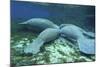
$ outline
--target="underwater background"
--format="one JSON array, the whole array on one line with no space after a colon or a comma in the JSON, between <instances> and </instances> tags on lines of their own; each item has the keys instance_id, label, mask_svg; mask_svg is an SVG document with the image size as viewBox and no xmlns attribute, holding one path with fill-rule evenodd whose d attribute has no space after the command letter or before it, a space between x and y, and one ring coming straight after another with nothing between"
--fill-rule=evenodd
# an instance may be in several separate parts
<instances>
[{"instance_id":1,"label":"underwater background","mask_svg":"<svg viewBox=\"0 0 100 67\"><path fill-rule=\"evenodd\" d=\"M62 39L58 39L52 42L42 46L41 49L41 50L38 54L34 55L25 55L22 53L25 46L29 44L37 37L38 33L36 33L33 31L27 30L25 27L18 24L19 23L26 21L32 18L44 18L48 19L52 21L56 24L59 25L64 23L69 24L73 24L78 26L87 31L90 31L95 33L95 6L81 5L64 4L48 3L33 2L15 1L11 1L11 6L10 4L11 10L11 43L11 65L12 67L14 66L29 65L46 64L66 63L71 62L81 62L94 61L95 59L95 55L87 55L80 52L78 48L74 48L72 45L74 44L69 41L63 40Z\"/></svg>"}]
</instances>

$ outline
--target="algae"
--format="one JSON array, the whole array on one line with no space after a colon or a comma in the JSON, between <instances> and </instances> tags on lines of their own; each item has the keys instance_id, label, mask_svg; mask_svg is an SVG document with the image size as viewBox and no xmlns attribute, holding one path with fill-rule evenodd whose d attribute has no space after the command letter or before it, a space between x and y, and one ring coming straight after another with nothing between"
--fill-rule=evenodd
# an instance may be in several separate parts
<instances>
[{"instance_id":1,"label":"algae","mask_svg":"<svg viewBox=\"0 0 100 67\"><path fill-rule=\"evenodd\" d=\"M37 36L38 35L30 32L28 33L23 33L25 34L18 32L20 33L17 33L11 36L11 66L18 66L31 65L46 64L56 64L63 63L82 62L86 62L95 61L95 55L86 55L80 52L78 48L77 43L74 44L70 42L70 41L60 37L60 38L57 39L51 42L47 43L46 43L40 48L40 52L36 54L32 55L28 54L30 55L25 55L23 52L23 50L25 46L30 44L30 43L36 39Z\"/></svg>"}]
</instances>

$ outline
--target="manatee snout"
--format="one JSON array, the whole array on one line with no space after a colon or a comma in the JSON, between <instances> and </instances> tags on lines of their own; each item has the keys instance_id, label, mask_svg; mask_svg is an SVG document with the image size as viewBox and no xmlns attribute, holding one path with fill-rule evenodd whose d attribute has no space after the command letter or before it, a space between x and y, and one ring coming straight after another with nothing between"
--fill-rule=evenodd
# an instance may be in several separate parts
<instances>
[{"instance_id":1,"label":"manatee snout","mask_svg":"<svg viewBox=\"0 0 100 67\"><path fill-rule=\"evenodd\" d=\"M30 30L35 30L41 32L46 29L49 28L53 28L58 29L60 27L54 23L50 20L42 18L34 18L30 19L24 22L18 24L27 25L27 28Z\"/></svg>"}]
</instances>

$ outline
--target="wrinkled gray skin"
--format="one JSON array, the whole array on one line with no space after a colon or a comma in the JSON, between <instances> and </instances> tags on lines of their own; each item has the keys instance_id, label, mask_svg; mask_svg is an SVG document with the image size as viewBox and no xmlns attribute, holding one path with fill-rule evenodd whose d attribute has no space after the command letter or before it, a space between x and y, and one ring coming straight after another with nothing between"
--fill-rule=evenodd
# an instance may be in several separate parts
<instances>
[{"instance_id":1,"label":"wrinkled gray skin","mask_svg":"<svg viewBox=\"0 0 100 67\"><path fill-rule=\"evenodd\" d=\"M59 28L59 26L58 26L51 21L47 19L41 18L34 18L30 19L24 22L18 24L21 24L26 25L29 30L33 30L36 31L41 32L46 29L49 28Z\"/></svg>"},{"instance_id":2,"label":"wrinkled gray skin","mask_svg":"<svg viewBox=\"0 0 100 67\"><path fill-rule=\"evenodd\" d=\"M62 24L61 23L60 28L63 28L65 26L70 26L70 25L74 27L75 26L82 32L82 34L86 36L87 37L91 38L95 38L95 34L92 32L88 32L79 27L75 25L71 24Z\"/></svg>"},{"instance_id":3,"label":"wrinkled gray skin","mask_svg":"<svg viewBox=\"0 0 100 67\"><path fill-rule=\"evenodd\" d=\"M83 34L82 28L81 30L80 28L76 26L71 24L67 24L67 25L62 26L60 30L60 33L62 37L66 37L72 40L76 40L78 44L80 51L87 54L95 54L95 43L94 39L90 39L85 37ZM90 34L90 36L91 36L91 35Z\"/></svg>"},{"instance_id":4,"label":"wrinkled gray skin","mask_svg":"<svg viewBox=\"0 0 100 67\"><path fill-rule=\"evenodd\" d=\"M80 28L74 25L70 24L66 24L66 26L61 27L60 25L60 32L61 36L69 38L76 40L81 37L82 39L83 36L81 31Z\"/></svg>"},{"instance_id":5,"label":"wrinkled gray skin","mask_svg":"<svg viewBox=\"0 0 100 67\"><path fill-rule=\"evenodd\" d=\"M35 41L34 41L24 49L24 51L26 54L29 53L35 54L39 52L40 50L40 48L44 43L54 40L59 37L59 29L48 28L46 29L42 32L40 33L38 37L37 37Z\"/></svg>"}]
</instances>

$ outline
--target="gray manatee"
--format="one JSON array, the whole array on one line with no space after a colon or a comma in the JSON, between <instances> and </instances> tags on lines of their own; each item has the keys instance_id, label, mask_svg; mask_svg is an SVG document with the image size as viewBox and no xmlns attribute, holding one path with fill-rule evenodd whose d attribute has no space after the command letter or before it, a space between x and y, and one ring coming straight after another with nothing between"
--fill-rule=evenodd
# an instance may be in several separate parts
<instances>
[{"instance_id":1,"label":"gray manatee","mask_svg":"<svg viewBox=\"0 0 100 67\"><path fill-rule=\"evenodd\" d=\"M40 33L38 37L37 37L35 41L34 41L24 49L24 53L30 53L35 54L39 52L40 51L40 47L45 43L56 39L59 35L59 29L48 28L46 29L42 32Z\"/></svg>"},{"instance_id":2,"label":"gray manatee","mask_svg":"<svg viewBox=\"0 0 100 67\"><path fill-rule=\"evenodd\" d=\"M67 25L61 28L60 31L61 36L69 38L76 40L81 37L82 39L83 36L81 31L80 28L79 28L76 26L71 24L67 24Z\"/></svg>"},{"instance_id":3,"label":"gray manatee","mask_svg":"<svg viewBox=\"0 0 100 67\"><path fill-rule=\"evenodd\" d=\"M79 27L75 25L71 24L62 24L61 23L60 28L66 27L64 26L69 26L70 25L74 27L75 26L82 32L82 34L86 36L91 38L95 38L95 34L92 32L88 32Z\"/></svg>"},{"instance_id":4,"label":"gray manatee","mask_svg":"<svg viewBox=\"0 0 100 67\"><path fill-rule=\"evenodd\" d=\"M60 31L61 37L63 34L63 37L66 37L72 40L76 40L78 44L79 48L80 51L87 54L95 54L95 43L94 39L90 39L85 37L83 34L83 33L80 29L80 28L74 25L70 25L69 23L69 25L62 27Z\"/></svg>"},{"instance_id":5,"label":"gray manatee","mask_svg":"<svg viewBox=\"0 0 100 67\"><path fill-rule=\"evenodd\" d=\"M24 22L18 24L22 24L27 26L26 27L30 30L38 31L41 32L47 28L59 28L59 26L58 26L51 21L47 19L41 18L34 18L30 19Z\"/></svg>"},{"instance_id":6,"label":"gray manatee","mask_svg":"<svg viewBox=\"0 0 100 67\"><path fill-rule=\"evenodd\" d=\"M78 40L78 43L80 51L84 52L82 53L91 54L95 54L95 40L94 39L82 38Z\"/></svg>"}]
</instances>

